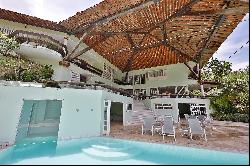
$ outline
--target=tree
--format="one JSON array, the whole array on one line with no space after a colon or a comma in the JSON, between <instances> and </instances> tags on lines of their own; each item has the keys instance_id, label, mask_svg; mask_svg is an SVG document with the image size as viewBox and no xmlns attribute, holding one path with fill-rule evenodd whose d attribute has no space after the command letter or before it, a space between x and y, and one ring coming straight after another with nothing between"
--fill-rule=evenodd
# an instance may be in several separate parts
<instances>
[{"instance_id":1,"label":"tree","mask_svg":"<svg viewBox=\"0 0 250 166\"><path fill-rule=\"evenodd\" d=\"M50 80L54 72L51 65L41 65L30 60L28 60L17 55L18 56L11 56L10 53L16 49L18 49L20 46L16 40L15 42L15 38L10 38L6 35L0 32L0 55L3 55L4 57L0 58L0 78L2 79L16 81L32 82L33 81L40 82L44 80Z\"/></svg>"},{"instance_id":2,"label":"tree","mask_svg":"<svg viewBox=\"0 0 250 166\"><path fill-rule=\"evenodd\" d=\"M27 59L18 57L7 56L5 57L0 58L0 78L5 80L16 81L33 82L33 81L37 82L41 82L44 80L51 80L54 71L53 70L51 65L42 65Z\"/></svg>"},{"instance_id":3,"label":"tree","mask_svg":"<svg viewBox=\"0 0 250 166\"><path fill-rule=\"evenodd\" d=\"M16 38L10 38L6 35L4 33L0 32L0 55L6 56L7 55L12 51L19 48L20 46L20 44L14 39Z\"/></svg>"},{"instance_id":4,"label":"tree","mask_svg":"<svg viewBox=\"0 0 250 166\"><path fill-rule=\"evenodd\" d=\"M229 62L223 61L219 61L217 58L213 59L213 58L203 67L202 72L202 79L205 80L213 80L218 82L222 82L227 75L232 72L232 64Z\"/></svg>"},{"instance_id":5,"label":"tree","mask_svg":"<svg viewBox=\"0 0 250 166\"><path fill-rule=\"evenodd\" d=\"M217 89L213 89L208 92L211 95L217 96L210 98L212 108L215 110L212 114L213 117L218 120L227 120L249 122L249 66L243 69L236 71L232 71L231 67L231 63L224 61L220 61L217 59L212 59L204 68L202 78L205 79L213 79L220 82L221 84Z\"/></svg>"}]
</instances>

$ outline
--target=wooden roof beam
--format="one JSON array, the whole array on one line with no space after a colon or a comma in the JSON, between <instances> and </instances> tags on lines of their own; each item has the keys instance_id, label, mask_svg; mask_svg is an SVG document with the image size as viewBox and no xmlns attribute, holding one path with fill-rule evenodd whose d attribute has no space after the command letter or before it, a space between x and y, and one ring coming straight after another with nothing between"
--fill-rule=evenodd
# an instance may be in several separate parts
<instances>
[{"instance_id":1,"label":"wooden roof beam","mask_svg":"<svg viewBox=\"0 0 250 166\"><path fill-rule=\"evenodd\" d=\"M110 15L97 20L91 23L87 26L79 28L74 31L74 33L78 33L84 31L86 31L86 29L95 27L96 26L106 23L119 17L121 17L128 14L136 11L147 7L153 4L160 2L162 0L145 0L145 1L139 4L137 4L131 7L129 7L120 11L120 12L115 13Z\"/></svg>"},{"instance_id":2,"label":"wooden roof beam","mask_svg":"<svg viewBox=\"0 0 250 166\"><path fill-rule=\"evenodd\" d=\"M210 32L209 37L205 40L204 45L197 55L196 58L198 61L199 63L201 59L211 40L214 35L218 30L219 28L223 23L226 18L227 17L223 14L221 14L216 21L211 28ZM223 11L225 9L227 9L231 2L233 2L236 0L229 1L231 0L226 0L226 2L224 6L222 7Z\"/></svg>"},{"instance_id":3,"label":"wooden roof beam","mask_svg":"<svg viewBox=\"0 0 250 166\"><path fill-rule=\"evenodd\" d=\"M198 61L199 62L202 56L207 48L207 47L213 36L218 30L221 25L224 21L226 17L225 15L220 15L216 22L215 23L212 27L210 31L209 37L205 40L204 45L197 55L196 57Z\"/></svg>"},{"instance_id":4,"label":"wooden roof beam","mask_svg":"<svg viewBox=\"0 0 250 166\"><path fill-rule=\"evenodd\" d=\"M199 79L199 74L196 73L187 63L188 62L184 62L185 65L190 71L191 72L195 75L196 79Z\"/></svg>"},{"instance_id":5,"label":"wooden roof beam","mask_svg":"<svg viewBox=\"0 0 250 166\"><path fill-rule=\"evenodd\" d=\"M148 46L143 47L139 47L138 50L141 51L153 48L158 47L162 45L164 45L168 47L174 51L178 54L185 58L189 59L193 61L195 61L194 58L191 57L191 56L184 53L178 49L174 47L168 43L167 43L163 41L158 41L157 43L151 44L146 45Z\"/></svg>"},{"instance_id":6,"label":"wooden roof beam","mask_svg":"<svg viewBox=\"0 0 250 166\"><path fill-rule=\"evenodd\" d=\"M161 27L163 38L164 41L167 42L167 36L166 29L166 25L164 23Z\"/></svg>"},{"instance_id":7,"label":"wooden roof beam","mask_svg":"<svg viewBox=\"0 0 250 166\"><path fill-rule=\"evenodd\" d=\"M216 14L217 15L222 15L222 14L226 15L239 14L243 14L248 12L249 11L249 7L247 6L242 6L244 7L229 8L225 9L215 10L199 11L191 11L184 14L182 15L185 16L199 16L212 15Z\"/></svg>"},{"instance_id":8,"label":"wooden roof beam","mask_svg":"<svg viewBox=\"0 0 250 166\"><path fill-rule=\"evenodd\" d=\"M134 51L135 47L137 47L133 40L132 39L130 35L131 34L126 34L126 36L128 40L129 44L130 42L131 48L132 49L133 49Z\"/></svg>"},{"instance_id":9,"label":"wooden roof beam","mask_svg":"<svg viewBox=\"0 0 250 166\"><path fill-rule=\"evenodd\" d=\"M79 47L83 39L90 33L93 28L97 26L108 22L116 18L120 17L124 15L126 15L137 10L143 9L144 8L155 3L157 3L161 0L145 0L144 2L131 7L129 7L119 12L103 18L97 20L91 23L87 26L79 28L73 32L76 33L74 34L85 31L84 32L84 33L80 39L79 42L72 51L72 52L67 55L64 59L65 60L69 60L70 58Z\"/></svg>"},{"instance_id":10,"label":"wooden roof beam","mask_svg":"<svg viewBox=\"0 0 250 166\"><path fill-rule=\"evenodd\" d=\"M173 14L164 20L160 22L153 25L151 25L147 27L142 28L133 30L134 31L139 31L150 28L149 31L151 31L156 28L159 27L160 27L170 20L176 17L182 16L184 14L189 11L190 11L191 7L195 4L201 1L199 0L189 0L191 1L178 10Z\"/></svg>"},{"instance_id":11,"label":"wooden roof beam","mask_svg":"<svg viewBox=\"0 0 250 166\"><path fill-rule=\"evenodd\" d=\"M80 51L74 55L72 55L70 59L67 60L69 60L74 59L78 57L92 49L94 47L89 46L85 48ZM110 37L110 35L106 35L108 36L105 36L102 40L98 41L93 44L94 46L105 41L106 39Z\"/></svg>"},{"instance_id":12,"label":"wooden roof beam","mask_svg":"<svg viewBox=\"0 0 250 166\"><path fill-rule=\"evenodd\" d=\"M124 67L123 72L127 71L125 79L126 81L128 76L128 71L130 71L132 66L132 61L135 55L140 51L139 47L142 43L146 35L144 35L144 36L140 42L140 44L138 45L136 45L129 34L127 34L127 36L128 40L131 45L132 53L126 64L125 69Z\"/></svg>"},{"instance_id":13,"label":"wooden roof beam","mask_svg":"<svg viewBox=\"0 0 250 166\"><path fill-rule=\"evenodd\" d=\"M154 45L156 46L152 45L153 47L151 48L157 47L161 45L164 45L170 48L178 54L179 54L183 57L187 58L188 59L192 59L190 60L195 61L194 57L193 59L192 56L188 55L189 54L184 53L180 50L173 46L168 42L168 39L161 41L157 39L157 37L151 34L148 35L150 35L156 39L158 40L158 44Z\"/></svg>"},{"instance_id":14,"label":"wooden roof beam","mask_svg":"<svg viewBox=\"0 0 250 166\"><path fill-rule=\"evenodd\" d=\"M148 32L144 32L130 31L117 32L109 31L105 31L103 32L91 32L91 35L120 35L135 34L148 34Z\"/></svg>"}]
</instances>

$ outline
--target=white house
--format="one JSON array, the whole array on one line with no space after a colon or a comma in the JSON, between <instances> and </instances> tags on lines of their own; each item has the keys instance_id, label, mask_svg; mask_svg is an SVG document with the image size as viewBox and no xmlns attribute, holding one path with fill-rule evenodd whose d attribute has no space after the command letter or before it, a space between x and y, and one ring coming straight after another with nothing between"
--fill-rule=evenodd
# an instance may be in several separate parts
<instances>
[{"instance_id":1,"label":"white house","mask_svg":"<svg viewBox=\"0 0 250 166\"><path fill-rule=\"evenodd\" d=\"M204 81L200 79L200 69L212 56L241 20L248 11L248 3L239 0L235 3L217 1L213 3L196 1L175 4L175 13L156 6L157 1L152 1L148 4L135 5L129 1L128 4L118 5L112 9L104 3L99 4L58 23L53 22L11 11L0 9L0 31L16 39L22 45L15 53L42 64L51 64L54 70L53 80L60 82L61 88L44 88L42 84L0 81L0 142L7 141L13 143L26 137L45 136L56 136L60 139L66 139L96 136L111 133L110 129L113 121L119 121L124 125L139 124L144 117L154 114L171 114L177 123L184 113L191 113L189 105L194 104L203 109L205 114L210 115L209 101L204 92ZM195 87L201 90L202 96L190 96L190 87ZM158 4L164 6L165 1ZM148 12L152 14L146 16L144 15ZM184 108L183 104L189 106Z\"/></svg>"}]
</instances>

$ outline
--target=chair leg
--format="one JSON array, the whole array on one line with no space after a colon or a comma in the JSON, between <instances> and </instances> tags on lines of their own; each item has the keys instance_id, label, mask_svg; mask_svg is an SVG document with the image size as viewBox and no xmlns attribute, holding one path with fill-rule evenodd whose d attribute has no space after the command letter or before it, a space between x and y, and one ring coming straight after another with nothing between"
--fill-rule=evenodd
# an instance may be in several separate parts
<instances>
[{"instance_id":1,"label":"chair leg","mask_svg":"<svg viewBox=\"0 0 250 166\"><path fill-rule=\"evenodd\" d=\"M142 134L141 132L142 136L144 134L143 129L143 125L142 128Z\"/></svg>"},{"instance_id":2,"label":"chair leg","mask_svg":"<svg viewBox=\"0 0 250 166\"><path fill-rule=\"evenodd\" d=\"M204 138L207 143L206 133L204 133Z\"/></svg>"},{"instance_id":3,"label":"chair leg","mask_svg":"<svg viewBox=\"0 0 250 166\"><path fill-rule=\"evenodd\" d=\"M163 136L163 141L165 138L164 137L164 133Z\"/></svg>"},{"instance_id":4,"label":"chair leg","mask_svg":"<svg viewBox=\"0 0 250 166\"><path fill-rule=\"evenodd\" d=\"M173 128L174 134L174 141L176 141L175 128Z\"/></svg>"}]
</instances>

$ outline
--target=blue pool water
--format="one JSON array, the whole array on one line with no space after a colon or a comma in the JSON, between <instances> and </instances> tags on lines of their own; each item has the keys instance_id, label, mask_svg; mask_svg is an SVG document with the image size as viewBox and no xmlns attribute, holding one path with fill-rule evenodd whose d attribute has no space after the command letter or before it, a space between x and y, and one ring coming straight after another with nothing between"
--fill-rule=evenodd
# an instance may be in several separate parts
<instances>
[{"instance_id":1,"label":"blue pool water","mask_svg":"<svg viewBox=\"0 0 250 166\"><path fill-rule=\"evenodd\" d=\"M62 141L57 142L55 137L49 137L45 138L26 139L5 150L0 153L0 164L19 164L23 165L40 164L75 164L73 165L82 164L91 164L112 165L116 164L123 165L135 164L137 165L167 164L204 165L216 164L237 165L242 164L249 165L249 157L245 154L232 153L200 149L170 145L166 145L133 141L122 140L102 137L86 138L78 140Z\"/></svg>"}]
</instances>

